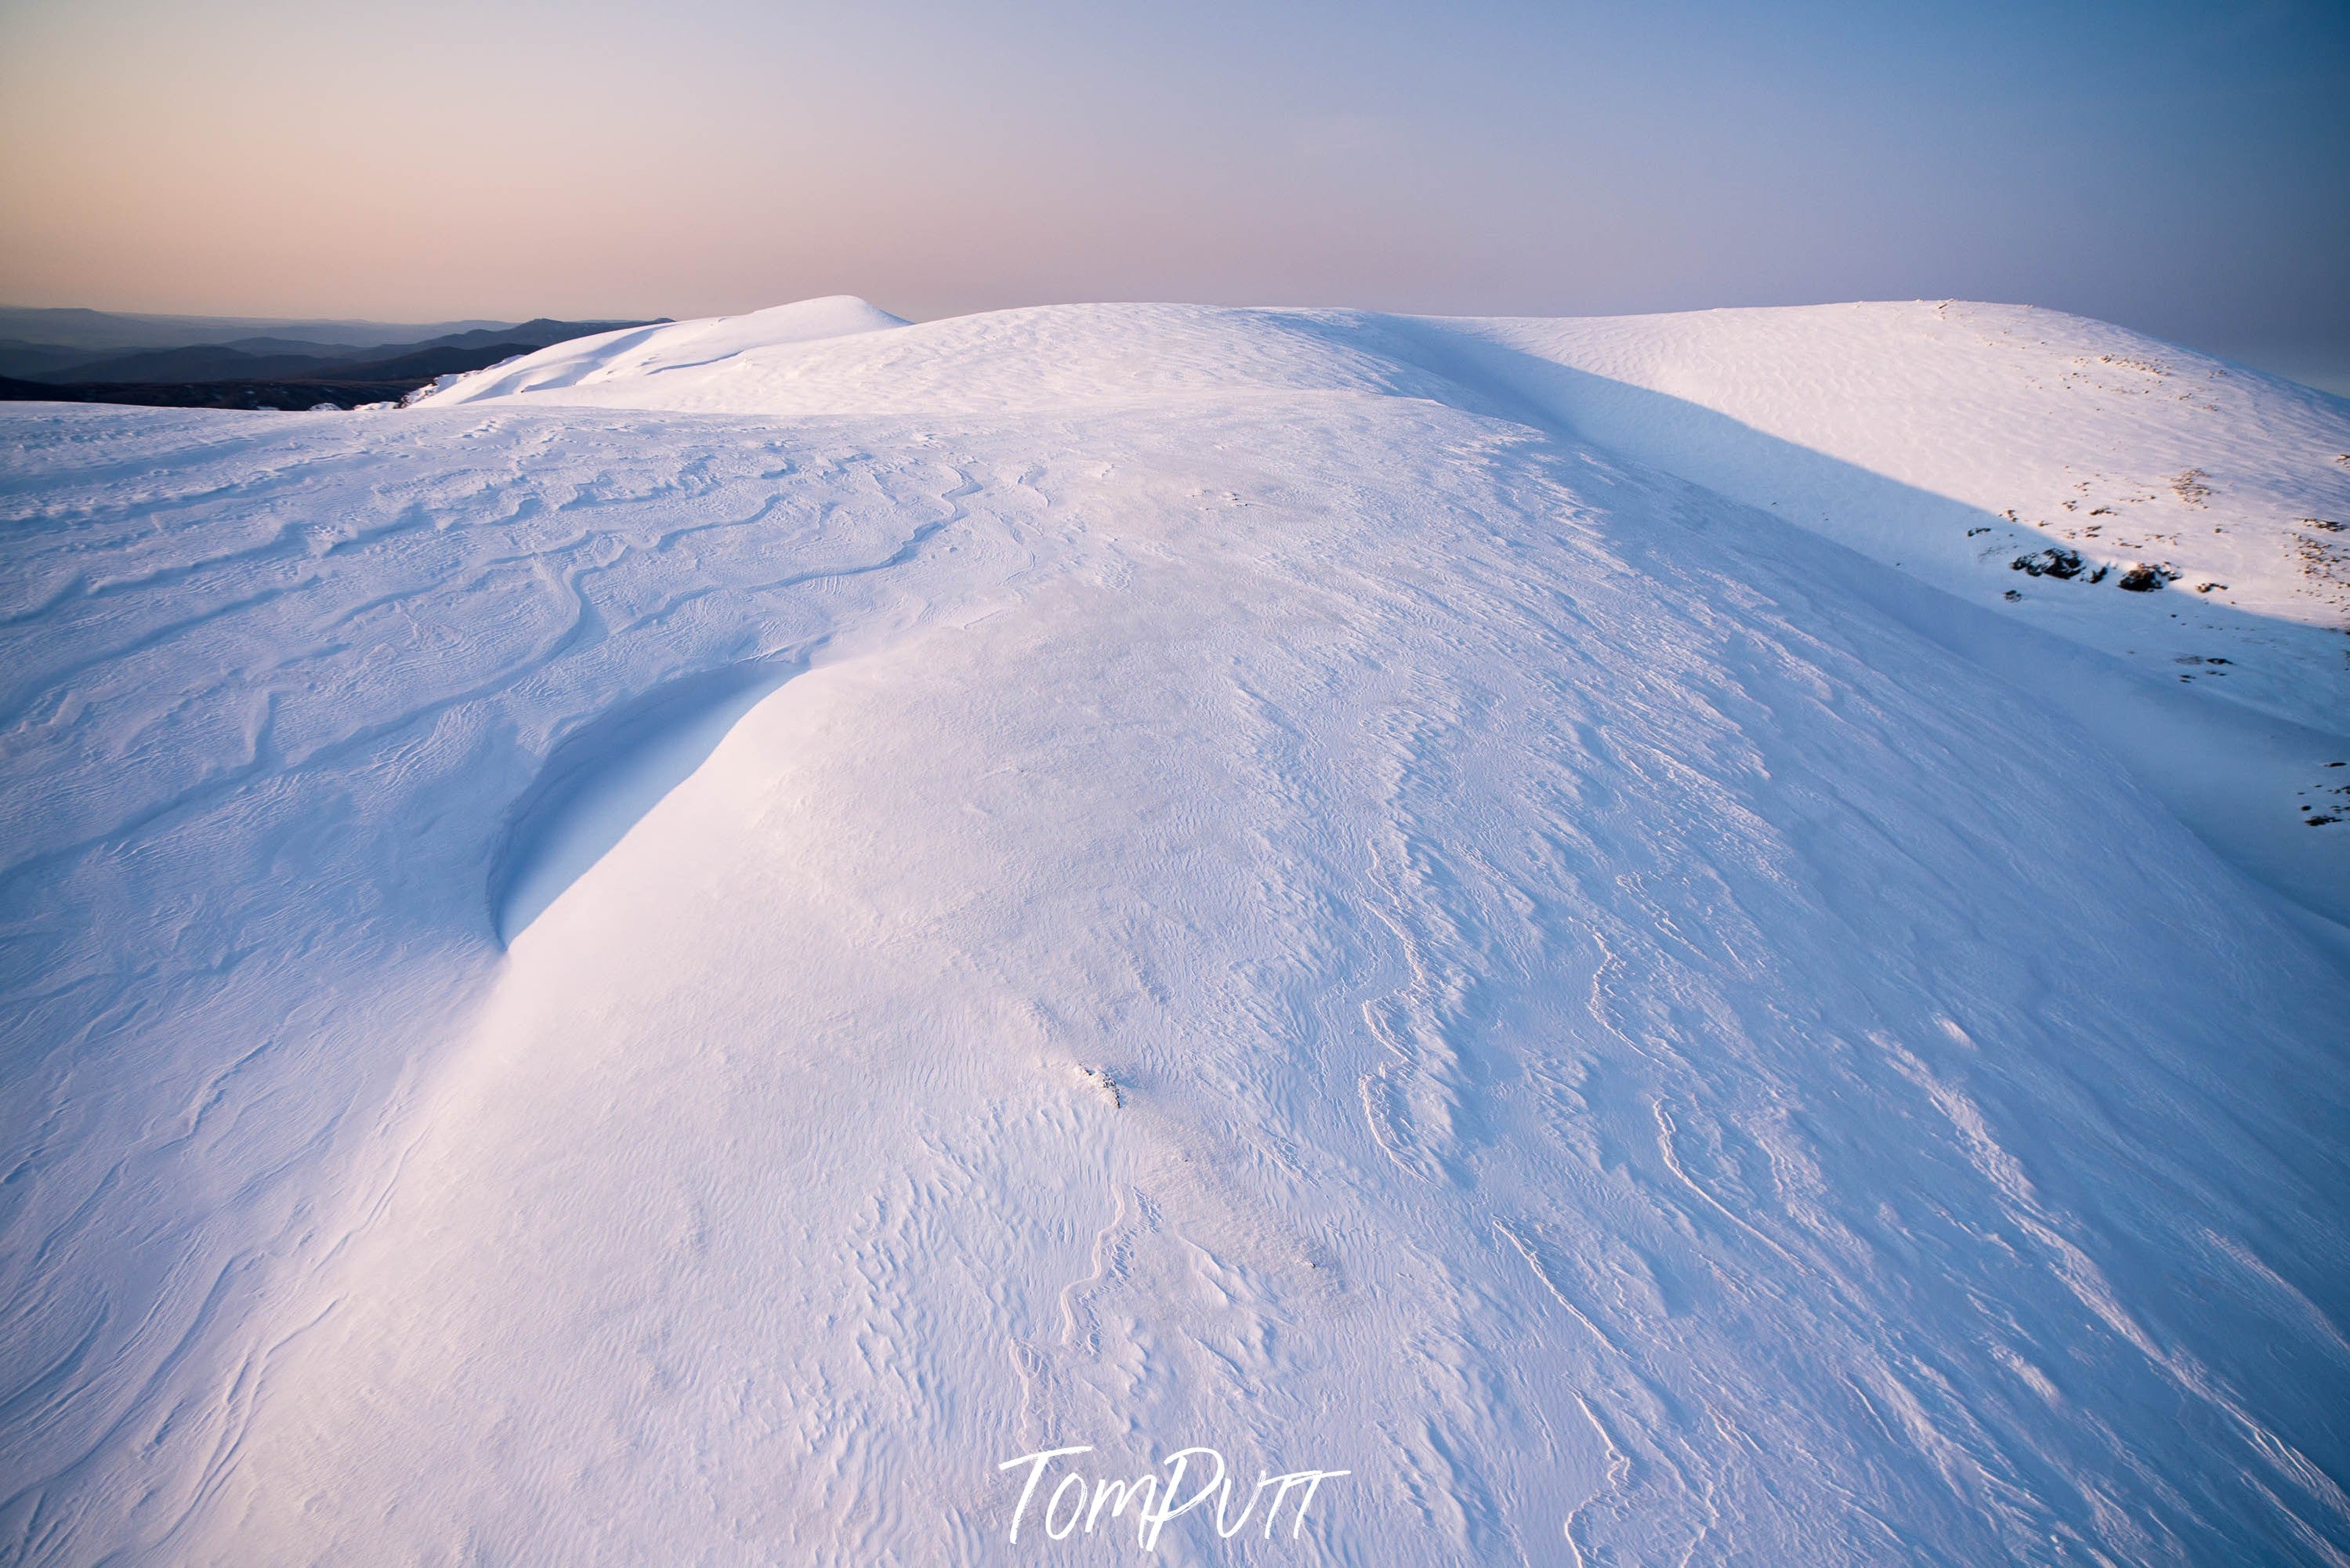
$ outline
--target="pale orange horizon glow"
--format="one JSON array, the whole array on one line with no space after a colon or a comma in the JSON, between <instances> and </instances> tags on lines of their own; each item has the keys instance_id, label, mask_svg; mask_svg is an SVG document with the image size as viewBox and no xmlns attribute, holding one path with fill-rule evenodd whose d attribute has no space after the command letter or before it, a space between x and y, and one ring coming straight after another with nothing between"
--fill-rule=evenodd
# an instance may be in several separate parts
<instances>
[{"instance_id":1,"label":"pale orange horizon glow","mask_svg":"<svg viewBox=\"0 0 2350 1568\"><path fill-rule=\"evenodd\" d=\"M0 5L0 303L151 312L398 320L705 315L848 292L913 317L1065 299L1162 298L1476 313L1589 313L1869 297L1962 296L2039 302L2224 348L2256 341L2350 348L2350 119L2336 95L2345 27L2168 19L2131 34L1949 4L1898 21L1690 5L1647 11L1497 5L1459 16L1325 5L1111 16L1078 6L793 8L712 0L660 9L612 5L16 4Z\"/></svg>"}]
</instances>

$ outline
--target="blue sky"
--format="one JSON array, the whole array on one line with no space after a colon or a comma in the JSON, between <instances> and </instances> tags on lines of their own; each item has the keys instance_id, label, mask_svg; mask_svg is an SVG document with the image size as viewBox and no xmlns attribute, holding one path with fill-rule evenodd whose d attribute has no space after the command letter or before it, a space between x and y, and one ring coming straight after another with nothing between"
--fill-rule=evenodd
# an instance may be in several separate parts
<instances>
[{"instance_id":1,"label":"blue sky","mask_svg":"<svg viewBox=\"0 0 2350 1568\"><path fill-rule=\"evenodd\" d=\"M2350 367L2350 5L951 5L889 0L853 10L739 4L368 5L85 0L0 6L0 300L125 309L401 317L713 313L837 290L916 316L1082 297L1347 304L1444 312L1604 312L1872 297L1970 296L2057 306L2245 357Z\"/></svg>"}]
</instances>

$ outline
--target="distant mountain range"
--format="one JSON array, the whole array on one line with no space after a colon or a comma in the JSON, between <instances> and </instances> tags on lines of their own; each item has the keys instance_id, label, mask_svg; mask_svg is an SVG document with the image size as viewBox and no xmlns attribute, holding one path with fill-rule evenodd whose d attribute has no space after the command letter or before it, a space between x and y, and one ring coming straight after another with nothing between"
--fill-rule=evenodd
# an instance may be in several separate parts
<instances>
[{"instance_id":1,"label":"distant mountain range","mask_svg":"<svg viewBox=\"0 0 2350 1568\"><path fill-rule=\"evenodd\" d=\"M507 324L494 320L473 319L420 324L397 324L368 321L166 316L104 312L80 308L42 308L0 306L0 337L80 349L82 358L146 348L242 341L262 337L317 345L380 345L420 340L477 328L494 328Z\"/></svg>"},{"instance_id":2,"label":"distant mountain range","mask_svg":"<svg viewBox=\"0 0 2350 1568\"><path fill-rule=\"evenodd\" d=\"M128 316L78 309L0 308L0 400L51 400L202 407L299 408L394 399L442 375L477 369L556 343L646 323L631 321L452 322L407 327L356 321L330 322Z\"/></svg>"}]
</instances>

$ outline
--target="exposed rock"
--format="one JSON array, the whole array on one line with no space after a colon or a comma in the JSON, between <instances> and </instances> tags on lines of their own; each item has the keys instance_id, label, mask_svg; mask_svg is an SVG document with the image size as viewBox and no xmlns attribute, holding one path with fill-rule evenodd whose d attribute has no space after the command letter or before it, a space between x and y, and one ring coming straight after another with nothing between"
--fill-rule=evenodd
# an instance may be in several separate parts
<instances>
[{"instance_id":1,"label":"exposed rock","mask_svg":"<svg viewBox=\"0 0 2350 1568\"><path fill-rule=\"evenodd\" d=\"M2022 571L2033 576L2049 576L2062 579L2070 579L2082 574L2085 563L2077 552L2061 547L2051 546L2033 553L2017 556L2011 562L2012 569Z\"/></svg>"}]
</instances>

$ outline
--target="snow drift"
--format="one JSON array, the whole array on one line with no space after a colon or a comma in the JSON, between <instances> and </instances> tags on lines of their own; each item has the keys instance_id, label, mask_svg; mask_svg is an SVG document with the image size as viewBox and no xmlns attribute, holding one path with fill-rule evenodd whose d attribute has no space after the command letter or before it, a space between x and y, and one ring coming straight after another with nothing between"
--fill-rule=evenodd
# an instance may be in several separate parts
<instances>
[{"instance_id":1,"label":"snow drift","mask_svg":"<svg viewBox=\"0 0 2350 1568\"><path fill-rule=\"evenodd\" d=\"M1189 1444L1216 1448L1239 1474L1334 1469L1295 1540L1180 1516L1157 1543L1170 1561L2342 1561L2350 1551L2345 1125L2350 785L2343 602L2350 419L2341 402L2093 323L1995 306L1901 305L1590 322L1471 322L1163 306L1054 307L912 326L843 299L567 343L454 383L409 411L265 417L39 406L6 410L6 1056L1 1548L19 1561L933 1563L1139 1552L1131 1511L1054 1540L1002 1462L1080 1444L1087 1474L1135 1478Z\"/></svg>"}]
</instances>

